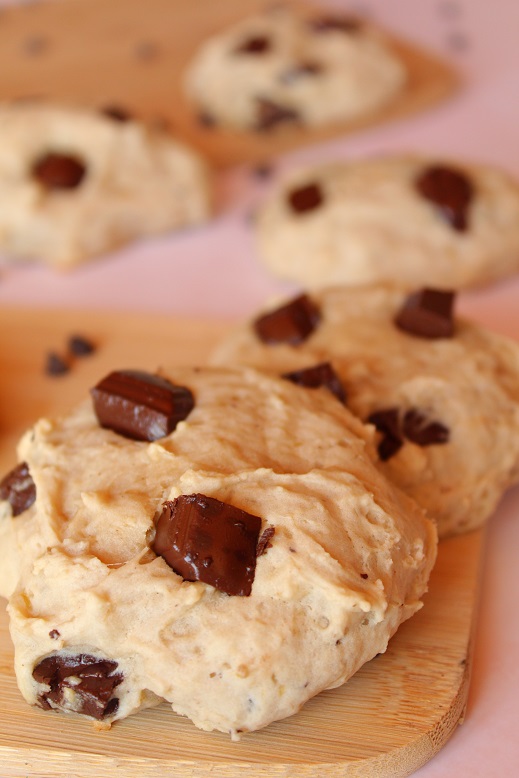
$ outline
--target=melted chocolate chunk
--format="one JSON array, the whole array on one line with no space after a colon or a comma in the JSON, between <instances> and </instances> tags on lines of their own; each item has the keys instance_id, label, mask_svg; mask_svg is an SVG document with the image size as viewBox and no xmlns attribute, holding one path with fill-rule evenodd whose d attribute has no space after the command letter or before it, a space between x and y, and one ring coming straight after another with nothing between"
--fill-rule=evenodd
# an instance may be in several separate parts
<instances>
[{"instance_id":1,"label":"melted chocolate chunk","mask_svg":"<svg viewBox=\"0 0 519 778\"><path fill-rule=\"evenodd\" d=\"M338 31L349 34L359 32L362 26L359 20L352 17L325 15L310 20L309 25L312 30L317 33L325 33Z\"/></svg>"},{"instance_id":2,"label":"melted chocolate chunk","mask_svg":"<svg viewBox=\"0 0 519 778\"><path fill-rule=\"evenodd\" d=\"M255 55L267 53L271 48L271 40L266 36L262 36L258 35L258 36L251 37L242 42L239 46L234 49L234 54L251 54Z\"/></svg>"},{"instance_id":3,"label":"melted chocolate chunk","mask_svg":"<svg viewBox=\"0 0 519 778\"><path fill-rule=\"evenodd\" d=\"M299 187L288 192L287 197L288 202L291 208L295 213L299 214L314 210L323 204L324 197L321 189L317 183L312 183Z\"/></svg>"},{"instance_id":4,"label":"melted chocolate chunk","mask_svg":"<svg viewBox=\"0 0 519 778\"><path fill-rule=\"evenodd\" d=\"M86 172L86 168L83 162L77 157L69 155L50 152L35 161L32 167L31 174L45 189L51 190L72 189L79 186L83 180Z\"/></svg>"},{"instance_id":5,"label":"melted chocolate chunk","mask_svg":"<svg viewBox=\"0 0 519 778\"><path fill-rule=\"evenodd\" d=\"M260 518L216 499L202 494L180 495L173 501L166 501L157 523L153 550L164 559L173 570L187 581L202 581L229 595L246 596L250 595L255 574L256 552L261 524Z\"/></svg>"},{"instance_id":6,"label":"melted chocolate chunk","mask_svg":"<svg viewBox=\"0 0 519 778\"><path fill-rule=\"evenodd\" d=\"M307 295L303 294L287 304L256 319L253 326L256 334L261 341L268 344L285 343L296 345L306 340L320 322L320 312L314 303Z\"/></svg>"},{"instance_id":7,"label":"melted chocolate chunk","mask_svg":"<svg viewBox=\"0 0 519 778\"><path fill-rule=\"evenodd\" d=\"M338 398L341 403L346 404L346 394L343 386L337 374L332 366L329 362L324 362L311 367L283 374L282 377L291 381L301 386L309 388L316 388L325 387Z\"/></svg>"},{"instance_id":8,"label":"melted chocolate chunk","mask_svg":"<svg viewBox=\"0 0 519 778\"><path fill-rule=\"evenodd\" d=\"M95 411L100 424L126 437L137 440L154 441L167 435L173 431L179 422L186 418L194 407L194 399L190 390L186 387L174 385L165 379L145 372L128 370L112 372L91 390Z\"/></svg>"},{"instance_id":9,"label":"melted chocolate chunk","mask_svg":"<svg viewBox=\"0 0 519 778\"><path fill-rule=\"evenodd\" d=\"M396 454L403 444L400 428L399 412L398 408L388 408L379 410L374 412L368 417L367 421L375 426L378 431L383 435L378 445L378 450L379 456L382 461L386 461Z\"/></svg>"},{"instance_id":10,"label":"melted chocolate chunk","mask_svg":"<svg viewBox=\"0 0 519 778\"><path fill-rule=\"evenodd\" d=\"M449 442L450 433L448 428L440 422L436 421L429 421L425 415L420 411L416 409L410 409L405 413L402 424L403 433L406 438L417 445L424 446L443 444Z\"/></svg>"},{"instance_id":11,"label":"melted chocolate chunk","mask_svg":"<svg viewBox=\"0 0 519 778\"><path fill-rule=\"evenodd\" d=\"M315 76L321 74L323 71L323 67L319 63L313 62L305 62L294 66L282 72L279 76L280 82L289 85L309 76Z\"/></svg>"},{"instance_id":12,"label":"melted chocolate chunk","mask_svg":"<svg viewBox=\"0 0 519 778\"><path fill-rule=\"evenodd\" d=\"M452 337L454 333L453 308L455 297L454 292L431 289L425 288L407 298L395 319L396 326L409 334L424 338L434 339Z\"/></svg>"},{"instance_id":13,"label":"melted chocolate chunk","mask_svg":"<svg viewBox=\"0 0 519 778\"><path fill-rule=\"evenodd\" d=\"M302 119L299 114L295 109L281 105L271 100L264 98L257 98L256 101L257 108L256 119L253 129L260 132L266 132L271 130L281 124L298 122Z\"/></svg>"},{"instance_id":14,"label":"melted chocolate chunk","mask_svg":"<svg viewBox=\"0 0 519 778\"><path fill-rule=\"evenodd\" d=\"M71 354L77 357L87 356L95 352L96 348L92 341L80 335L71 335L68 340L68 349Z\"/></svg>"},{"instance_id":15,"label":"melted chocolate chunk","mask_svg":"<svg viewBox=\"0 0 519 778\"><path fill-rule=\"evenodd\" d=\"M48 352L45 365L45 374L52 376L58 376L66 374L70 371L70 365L65 359L55 352Z\"/></svg>"},{"instance_id":16,"label":"melted chocolate chunk","mask_svg":"<svg viewBox=\"0 0 519 778\"><path fill-rule=\"evenodd\" d=\"M443 166L430 166L416 179L415 186L419 193L437 207L440 214L450 225L454 229L458 231L466 231L468 227L468 210L474 194L473 185L466 175L459 171Z\"/></svg>"},{"instance_id":17,"label":"melted chocolate chunk","mask_svg":"<svg viewBox=\"0 0 519 778\"><path fill-rule=\"evenodd\" d=\"M256 556L258 557L264 554L272 545L271 541L274 536L275 532L275 527L269 526L264 530L259 538L256 550Z\"/></svg>"},{"instance_id":18,"label":"melted chocolate chunk","mask_svg":"<svg viewBox=\"0 0 519 778\"><path fill-rule=\"evenodd\" d=\"M30 507L35 502L36 496L36 488L33 480L30 474L27 463L22 462L8 473L0 482L0 499L9 502L13 516L18 516Z\"/></svg>"},{"instance_id":19,"label":"melted chocolate chunk","mask_svg":"<svg viewBox=\"0 0 519 778\"><path fill-rule=\"evenodd\" d=\"M118 666L115 661L98 658L88 654L81 654L74 656L59 654L51 654L42 660L34 669L32 675L36 681L49 687L48 691L40 693L37 703L44 709L59 708L79 713L100 720L114 714L120 701L112 696L115 689L123 680L123 674L116 672Z\"/></svg>"}]
</instances>

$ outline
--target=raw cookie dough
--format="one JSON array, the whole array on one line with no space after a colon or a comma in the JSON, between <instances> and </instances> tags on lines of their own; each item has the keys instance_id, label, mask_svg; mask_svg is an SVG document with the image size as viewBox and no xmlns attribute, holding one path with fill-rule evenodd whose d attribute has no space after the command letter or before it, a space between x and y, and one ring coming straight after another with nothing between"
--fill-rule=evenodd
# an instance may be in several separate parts
<instances>
[{"instance_id":1,"label":"raw cookie dough","mask_svg":"<svg viewBox=\"0 0 519 778\"><path fill-rule=\"evenodd\" d=\"M60 420L40 420L19 443L19 458L26 462L36 487L36 502L12 522L33 521L44 548L20 548L19 583L8 603L18 683L27 702L90 715L104 725L164 699L202 729L227 731L233 736L295 713L312 695L345 682L362 664L384 650L399 624L419 609L436 552L436 528L415 503L389 483L373 464L373 429L362 424L339 402L324 390L311 393L288 382L247 369L183 369L162 370L161 376L191 392L195 405L170 433L151 441L131 439L99 424L90 401ZM166 501L186 500L185 495L203 495L202 503L212 498L254 516L260 531L251 595L230 595L202 580L184 581L155 550ZM156 423L166 420L162 413L125 414L123 401L115 401L124 418L158 435ZM109 395L119 380L112 377L97 394L97 413L113 412ZM204 568L208 547L207 535L197 535L187 522L183 542L205 543L205 551L191 554ZM213 545L208 552L217 560L219 551Z\"/></svg>"},{"instance_id":2,"label":"raw cookie dough","mask_svg":"<svg viewBox=\"0 0 519 778\"><path fill-rule=\"evenodd\" d=\"M258 212L255 228L259 256L274 275L294 281L306 288L318 288L338 284L393 283L407 289L428 285L438 288L455 289L483 285L514 274L519 270L519 185L503 172L488 166L435 159L417 155L397 155L336 162L297 172L280 185Z\"/></svg>"},{"instance_id":3,"label":"raw cookie dough","mask_svg":"<svg viewBox=\"0 0 519 778\"><path fill-rule=\"evenodd\" d=\"M297 344L261 342L251 324L239 327L218 347L212 358L214 364L246 364L281 374L329 361L343 384L349 409L365 422L377 412L378 444L383 472L421 504L438 523L440 538L477 528L491 515L504 491L519 479L519 344L454 316L452 337L427 338L411 334L395 326L395 318L407 299L405 293L381 287L338 287L314 292L309 296L320 316L306 338Z\"/></svg>"},{"instance_id":4,"label":"raw cookie dough","mask_svg":"<svg viewBox=\"0 0 519 778\"><path fill-rule=\"evenodd\" d=\"M130 118L123 121L105 113L27 102L0 105L0 251L10 258L36 259L59 269L65 269L138 238L198 224L207 219L210 213L209 179L205 164L196 153L159 130L154 130Z\"/></svg>"},{"instance_id":5,"label":"raw cookie dough","mask_svg":"<svg viewBox=\"0 0 519 778\"><path fill-rule=\"evenodd\" d=\"M283 7L276 7L254 17L246 19L204 43L189 66L185 79L186 93L198 107L205 122L246 130L264 132L279 126L294 125L313 127L352 120L371 114L392 101L402 89L407 78L405 68L382 34L366 22L317 9L306 13L299 13Z\"/></svg>"}]
</instances>

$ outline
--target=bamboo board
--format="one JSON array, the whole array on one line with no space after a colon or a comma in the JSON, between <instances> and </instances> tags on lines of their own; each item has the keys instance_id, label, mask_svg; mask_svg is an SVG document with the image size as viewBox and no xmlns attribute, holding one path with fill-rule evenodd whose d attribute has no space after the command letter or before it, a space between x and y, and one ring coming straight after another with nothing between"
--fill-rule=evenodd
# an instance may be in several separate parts
<instances>
[{"instance_id":1,"label":"bamboo board","mask_svg":"<svg viewBox=\"0 0 519 778\"><path fill-rule=\"evenodd\" d=\"M323 693L309 702L300 713L232 743L223 733L200 733L188 720L175 715L167 705L144 711L116 725L108 732L95 732L90 724L75 717L40 711L26 705L16 687L12 667L12 651L5 612L0 608L0 770L3 778L64 778L112 778L123 775L127 778L240 778L245 771L247 778L321 778L406 776L428 761L443 745L463 718L468 693L472 639L483 539L481 531L443 542L422 611L400 628L386 653L369 662L344 687ZM60 413L85 397L89 388L112 368L153 368L163 364L203 364L210 350L230 325L221 322L173 320L168 318L86 312L0 310L0 473L14 465L13 444L20 434L38 415ZM43 367L48 350L63 351L68 335L79 333L92 338L98 347L95 354L75 361L69 374L59 377L45 377Z\"/></svg>"},{"instance_id":2,"label":"bamboo board","mask_svg":"<svg viewBox=\"0 0 519 778\"><path fill-rule=\"evenodd\" d=\"M125 107L137 117L151 121L165 121L175 135L193 144L217 167L246 162L258 162L288 150L393 119L401 118L430 107L454 92L459 80L448 65L435 56L407 42L394 39L392 44L407 66L410 75L408 84L392 104L361 120L318 130L285 127L263 135L204 128L198 122L195 111L183 94L181 82L185 66L201 41L230 23L270 4L270 0L71 0L63 2L48 0L2 11L0 28L0 99L42 98L101 107L114 104Z\"/></svg>"}]
</instances>

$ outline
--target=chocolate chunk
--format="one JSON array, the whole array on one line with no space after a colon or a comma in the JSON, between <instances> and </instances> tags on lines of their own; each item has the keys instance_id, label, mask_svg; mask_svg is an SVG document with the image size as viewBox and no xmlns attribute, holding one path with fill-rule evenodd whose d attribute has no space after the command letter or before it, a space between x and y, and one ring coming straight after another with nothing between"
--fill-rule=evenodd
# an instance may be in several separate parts
<instances>
[{"instance_id":1,"label":"chocolate chunk","mask_svg":"<svg viewBox=\"0 0 519 778\"><path fill-rule=\"evenodd\" d=\"M323 15L310 20L309 25L311 29L317 33L325 33L338 31L349 34L359 32L362 26L360 21L352 17L328 15Z\"/></svg>"},{"instance_id":2,"label":"chocolate chunk","mask_svg":"<svg viewBox=\"0 0 519 778\"><path fill-rule=\"evenodd\" d=\"M18 516L26 510L35 502L36 496L36 488L28 467L27 463L22 462L8 473L0 482L0 499L9 502L13 516Z\"/></svg>"},{"instance_id":3,"label":"chocolate chunk","mask_svg":"<svg viewBox=\"0 0 519 778\"><path fill-rule=\"evenodd\" d=\"M440 422L436 421L429 421L425 415L420 411L416 409L410 409L405 414L403 419L402 428L404 436L412 442L421 446L444 444L449 441L450 433L448 428Z\"/></svg>"},{"instance_id":4,"label":"chocolate chunk","mask_svg":"<svg viewBox=\"0 0 519 778\"><path fill-rule=\"evenodd\" d=\"M109 105L101 108L101 113L107 117L117 122L124 123L131 120L132 116L130 112L123 108L119 106L115 105Z\"/></svg>"},{"instance_id":5,"label":"chocolate chunk","mask_svg":"<svg viewBox=\"0 0 519 778\"><path fill-rule=\"evenodd\" d=\"M255 177L259 179L268 179L273 175L274 171L274 166L270 163L265 162L263 163L259 163L252 168L252 172Z\"/></svg>"},{"instance_id":6,"label":"chocolate chunk","mask_svg":"<svg viewBox=\"0 0 519 778\"><path fill-rule=\"evenodd\" d=\"M54 629L49 632L49 637L54 640L58 639L61 635L59 631L60 630Z\"/></svg>"},{"instance_id":7,"label":"chocolate chunk","mask_svg":"<svg viewBox=\"0 0 519 778\"><path fill-rule=\"evenodd\" d=\"M415 182L416 189L422 196L434 204L443 218L457 231L465 231L468 227L468 210L474 194L473 185L464 173L445 166L438 165L429 167L421 173Z\"/></svg>"},{"instance_id":8,"label":"chocolate chunk","mask_svg":"<svg viewBox=\"0 0 519 778\"><path fill-rule=\"evenodd\" d=\"M79 158L71 155L49 152L35 161L31 170L31 175L46 189L51 190L72 189L78 187L84 178L86 171L85 165Z\"/></svg>"},{"instance_id":9,"label":"chocolate chunk","mask_svg":"<svg viewBox=\"0 0 519 778\"><path fill-rule=\"evenodd\" d=\"M257 108L256 119L253 129L257 131L264 132L271 130L280 124L298 122L302 119L299 114L295 109L281 105L269 99L263 98L257 98L256 101Z\"/></svg>"},{"instance_id":10,"label":"chocolate chunk","mask_svg":"<svg viewBox=\"0 0 519 778\"><path fill-rule=\"evenodd\" d=\"M87 654L73 656L61 654L51 654L38 663L32 674L36 681L49 687L48 691L39 694L38 703L43 709L59 708L89 716L99 720L115 713L119 703L117 698L112 697L114 690L123 680L123 673L117 673L118 664L114 661L103 659Z\"/></svg>"},{"instance_id":11,"label":"chocolate chunk","mask_svg":"<svg viewBox=\"0 0 519 778\"><path fill-rule=\"evenodd\" d=\"M266 36L262 36L258 35L258 36L251 37L242 42L239 46L234 49L234 54L251 54L255 55L267 53L271 48L271 40Z\"/></svg>"},{"instance_id":12,"label":"chocolate chunk","mask_svg":"<svg viewBox=\"0 0 519 778\"><path fill-rule=\"evenodd\" d=\"M271 344L280 343L288 343L292 345L296 345L306 340L320 322L320 312L314 303L305 293L290 302L273 311L265 314L256 319L253 325L257 336L262 342Z\"/></svg>"},{"instance_id":13,"label":"chocolate chunk","mask_svg":"<svg viewBox=\"0 0 519 778\"><path fill-rule=\"evenodd\" d=\"M280 82L289 85L300 80L302 78L319 75L323 72L323 67L319 63L313 62L308 62L304 63L301 63L290 68L280 73L279 78Z\"/></svg>"},{"instance_id":14,"label":"chocolate chunk","mask_svg":"<svg viewBox=\"0 0 519 778\"><path fill-rule=\"evenodd\" d=\"M271 541L274 536L275 532L275 527L269 526L264 530L259 538L256 550L256 556L258 557L264 554L272 545Z\"/></svg>"},{"instance_id":15,"label":"chocolate chunk","mask_svg":"<svg viewBox=\"0 0 519 778\"><path fill-rule=\"evenodd\" d=\"M93 342L81 335L71 335L68 340L68 349L71 354L77 357L87 356L95 352L96 348Z\"/></svg>"},{"instance_id":16,"label":"chocolate chunk","mask_svg":"<svg viewBox=\"0 0 519 778\"><path fill-rule=\"evenodd\" d=\"M338 398L341 403L346 404L346 394L343 386L337 374L332 366L329 362L324 362L311 367L283 374L282 377L304 387L311 388L325 387Z\"/></svg>"},{"instance_id":17,"label":"chocolate chunk","mask_svg":"<svg viewBox=\"0 0 519 778\"><path fill-rule=\"evenodd\" d=\"M395 318L396 326L409 334L424 338L436 339L452 337L454 333L453 308L455 297L454 292L426 288L409 296Z\"/></svg>"},{"instance_id":18,"label":"chocolate chunk","mask_svg":"<svg viewBox=\"0 0 519 778\"><path fill-rule=\"evenodd\" d=\"M45 374L52 376L58 376L66 374L70 371L70 365L65 359L55 352L48 352L45 365Z\"/></svg>"},{"instance_id":19,"label":"chocolate chunk","mask_svg":"<svg viewBox=\"0 0 519 778\"><path fill-rule=\"evenodd\" d=\"M314 210L322 204L324 197L321 189L317 183L312 183L299 187L288 192L287 197L288 202L291 208L294 212L299 214Z\"/></svg>"},{"instance_id":20,"label":"chocolate chunk","mask_svg":"<svg viewBox=\"0 0 519 778\"><path fill-rule=\"evenodd\" d=\"M374 412L368 417L367 421L375 426L378 431L383 435L378 445L378 450L379 456L382 461L386 461L396 454L403 444L400 428L400 416L398 408L388 408L379 410Z\"/></svg>"},{"instance_id":21,"label":"chocolate chunk","mask_svg":"<svg viewBox=\"0 0 519 778\"><path fill-rule=\"evenodd\" d=\"M194 399L190 390L186 387L174 385L165 379L145 372L129 370L112 372L91 390L95 411L100 424L126 437L137 440L154 441L167 435L173 431L179 422L186 418L194 407Z\"/></svg>"},{"instance_id":22,"label":"chocolate chunk","mask_svg":"<svg viewBox=\"0 0 519 778\"><path fill-rule=\"evenodd\" d=\"M173 501L166 501L157 523L153 550L164 559L173 570L187 581L202 581L229 595L246 596L250 595L255 574L256 552L261 524L261 519L233 506L202 494L180 495Z\"/></svg>"}]
</instances>

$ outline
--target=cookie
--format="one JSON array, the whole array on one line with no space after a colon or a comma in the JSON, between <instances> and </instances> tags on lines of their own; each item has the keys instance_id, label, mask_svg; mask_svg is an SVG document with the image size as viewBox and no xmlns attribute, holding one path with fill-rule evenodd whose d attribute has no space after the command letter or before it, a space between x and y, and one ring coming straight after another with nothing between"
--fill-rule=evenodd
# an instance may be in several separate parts
<instances>
[{"instance_id":1,"label":"cookie","mask_svg":"<svg viewBox=\"0 0 519 778\"><path fill-rule=\"evenodd\" d=\"M313 393L284 380L246 369L184 369L163 370L160 377L133 371L112 372L93 389L91 399L62 419L40 421L22 439L18 452L34 485L35 502L12 519L13 531L31 521L41 546L18 544L18 583L8 602L18 682L25 700L46 709L80 713L104 726L163 700L202 729L229 732L233 737L295 713L312 695L345 682L362 664L383 650L400 623L419 609L436 552L436 529L417 505L388 482L372 463L373 432L324 390ZM4 513L20 499L16 473L4 478Z\"/></svg>"},{"instance_id":2,"label":"cookie","mask_svg":"<svg viewBox=\"0 0 519 778\"><path fill-rule=\"evenodd\" d=\"M332 163L298 172L280 186L258 212L255 227L259 255L273 275L294 281L304 288L320 288L339 284L390 283L409 290L423 286L451 289L485 285L516 273L519 268L519 185L503 172L486 165L465 164L413 155L396 155Z\"/></svg>"},{"instance_id":3,"label":"cookie","mask_svg":"<svg viewBox=\"0 0 519 778\"><path fill-rule=\"evenodd\" d=\"M444 291L424 290L408 297L402 291L382 287L339 287L316 291L260 315L254 322L236 329L219 347L211 360L216 364L243 363L288 376L304 384L307 370L326 363L329 369L324 377L310 373L313 385L330 383L330 372L341 383L348 408L362 420L376 426L379 465L384 473L410 495L437 521L440 538L468 531L480 526L493 512L504 491L519 479L519 344L455 316L455 295Z\"/></svg>"},{"instance_id":4,"label":"cookie","mask_svg":"<svg viewBox=\"0 0 519 778\"><path fill-rule=\"evenodd\" d=\"M28 102L0 105L0 251L11 258L36 259L58 269L65 269L138 238L198 224L207 219L210 212L209 179L205 164L198 155L163 132L111 111L104 113Z\"/></svg>"},{"instance_id":5,"label":"cookie","mask_svg":"<svg viewBox=\"0 0 519 778\"><path fill-rule=\"evenodd\" d=\"M403 88L407 77L406 69L383 35L365 21L320 10L302 13L279 6L244 20L203 43L190 64L185 76L185 91L200 112L204 123L254 132L266 132L285 126L315 127L354 120L372 114L393 100Z\"/></svg>"}]
</instances>

